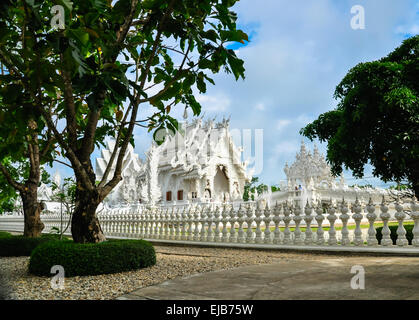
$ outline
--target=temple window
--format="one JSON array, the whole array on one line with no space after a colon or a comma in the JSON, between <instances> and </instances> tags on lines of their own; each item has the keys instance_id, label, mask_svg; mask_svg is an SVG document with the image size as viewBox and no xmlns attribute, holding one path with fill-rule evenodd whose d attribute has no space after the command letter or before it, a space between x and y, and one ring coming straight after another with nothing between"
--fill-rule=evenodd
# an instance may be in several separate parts
<instances>
[{"instance_id":1,"label":"temple window","mask_svg":"<svg viewBox=\"0 0 419 320\"><path fill-rule=\"evenodd\" d=\"M173 192L170 191L166 192L166 201L172 201L172 193Z\"/></svg>"},{"instance_id":2,"label":"temple window","mask_svg":"<svg viewBox=\"0 0 419 320\"><path fill-rule=\"evenodd\" d=\"M178 190L177 195L177 200L183 200L183 190Z\"/></svg>"}]
</instances>

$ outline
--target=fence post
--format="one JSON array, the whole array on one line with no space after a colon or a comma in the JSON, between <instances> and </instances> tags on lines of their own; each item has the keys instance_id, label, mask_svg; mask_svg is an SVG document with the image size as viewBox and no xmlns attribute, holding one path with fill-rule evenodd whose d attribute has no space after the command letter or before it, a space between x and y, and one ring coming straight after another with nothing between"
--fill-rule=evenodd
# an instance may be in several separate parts
<instances>
[{"instance_id":1,"label":"fence post","mask_svg":"<svg viewBox=\"0 0 419 320\"><path fill-rule=\"evenodd\" d=\"M404 220L406 216L406 215L403 211L403 207L400 203L400 201L398 198L396 203L395 208L397 212L395 215L395 217L398 221L399 224L397 230L397 239L396 244L399 246L406 246L408 242L406 238L406 231L403 225Z\"/></svg>"},{"instance_id":2,"label":"fence post","mask_svg":"<svg viewBox=\"0 0 419 320\"><path fill-rule=\"evenodd\" d=\"M312 212L313 209L312 208L310 205L308 199L305 208L305 213L304 220L306 224L305 238L304 243L306 245L312 245L313 243L313 233L311 227L311 223L313 219Z\"/></svg>"},{"instance_id":3,"label":"fence post","mask_svg":"<svg viewBox=\"0 0 419 320\"><path fill-rule=\"evenodd\" d=\"M342 246L346 246L350 244L349 233L348 227L347 224L350 217L347 213L348 213L349 209L343 197L341 205L341 213L340 218L342 222L343 226L341 232L342 236L341 243Z\"/></svg>"},{"instance_id":4,"label":"fence post","mask_svg":"<svg viewBox=\"0 0 419 320\"><path fill-rule=\"evenodd\" d=\"M412 231L413 235L412 245L416 247L419 247L419 205L415 199L411 202L411 209L412 211L411 216L414 221L414 227Z\"/></svg>"},{"instance_id":5,"label":"fence post","mask_svg":"<svg viewBox=\"0 0 419 320\"><path fill-rule=\"evenodd\" d=\"M366 208L368 212L367 216L366 216L369 222L368 236L367 245L370 246L376 246L378 243L376 236L376 231L374 227L374 223L377 217L375 213L375 206L372 201L371 197L370 196L369 202Z\"/></svg>"}]
</instances>

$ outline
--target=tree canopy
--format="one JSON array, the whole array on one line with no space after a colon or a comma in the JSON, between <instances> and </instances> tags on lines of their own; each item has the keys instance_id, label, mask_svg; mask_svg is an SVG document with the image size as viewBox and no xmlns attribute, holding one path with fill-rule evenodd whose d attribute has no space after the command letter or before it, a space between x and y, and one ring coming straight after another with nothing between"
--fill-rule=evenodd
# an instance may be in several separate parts
<instances>
[{"instance_id":1,"label":"tree canopy","mask_svg":"<svg viewBox=\"0 0 419 320\"><path fill-rule=\"evenodd\" d=\"M343 167L353 171L354 176L363 177L365 165L369 163L373 166L373 174L385 181L394 181L398 182L406 180L412 184L417 197L419 193L419 36L414 36L404 41L401 46L397 48L387 56L377 61L362 63L352 68L336 88L334 96L339 101L336 109L320 115L318 119L301 129L300 133L312 140L317 137L320 141L327 141L327 160L331 163L332 171L335 175L341 174Z\"/></svg>"},{"instance_id":2,"label":"tree canopy","mask_svg":"<svg viewBox=\"0 0 419 320\"><path fill-rule=\"evenodd\" d=\"M42 165L53 160L55 152L53 147L54 139L44 120L41 115L40 108L52 108L54 104L48 92L43 90L49 85L43 81L43 75L51 70L43 68L41 59L44 55L48 56L47 51L37 43L36 23L31 23L28 11L29 5L35 5L33 1L3 1L0 5L0 64L1 70L0 81L0 180L8 184L2 184L3 192L13 197L18 193L21 197L25 220L24 236L38 237L44 227L40 217L42 205L37 199L37 191L42 179Z\"/></svg>"}]
</instances>

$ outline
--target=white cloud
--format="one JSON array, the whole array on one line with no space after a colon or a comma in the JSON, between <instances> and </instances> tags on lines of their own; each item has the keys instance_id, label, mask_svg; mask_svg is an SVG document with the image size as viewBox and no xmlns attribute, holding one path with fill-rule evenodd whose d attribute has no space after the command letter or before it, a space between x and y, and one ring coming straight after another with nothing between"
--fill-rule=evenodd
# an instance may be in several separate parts
<instances>
[{"instance_id":1,"label":"white cloud","mask_svg":"<svg viewBox=\"0 0 419 320\"><path fill-rule=\"evenodd\" d=\"M296 120L299 124L304 126L314 121L315 119L305 114L302 114L298 116Z\"/></svg>"},{"instance_id":2,"label":"white cloud","mask_svg":"<svg viewBox=\"0 0 419 320\"><path fill-rule=\"evenodd\" d=\"M275 145L274 150L275 154L277 155L286 154L290 154L294 155L299 149L300 146L298 142L296 141L283 141Z\"/></svg>"},{"instance_id":3,"label":"white cloud","mask_svg":"<svg viewBox=\"0 0 419 320\"><path fill-rule=\"evenodd\" d=\"M220 112L224 112L228 110L231 104L231 101L227 95L223 94L218 94L214 95L197 95L196 99L202 106L202 111L205 112L213 113Z\"/></svg>"},{"instance_id":4,"label":"white cloud","mask_svg":"<svg viewBox=\"0 0 419 320\"><path fill-rule=\"evenodd\" d=\"M414 25L406 26L407 25L398 26L396 30L396 33L401 34L407 34L414 35L419 34L419 24L412 24Z\"/></svg>"},{"instance_id":5,"label":"white cloud","mask_svg":"<svg viewBox=\"0 0 419 320\"><path fill-rule=\"evenodd\" d=\"M263 111L265 110L265 105L262 103L258 103L255 107L256 110Z\"/></svg>"},{"instance_id":6,"label":"white cloud","mask_svg":"<svg viewBox=\"0 0 419 320\"><path fill-rule=\"evenodd\" d=\"M287 127L291 122L291 120L287 119L281 119L277 121L277 129L281 131L282 130L286 128L284 127Z\"/></svg>"}]
</instances>

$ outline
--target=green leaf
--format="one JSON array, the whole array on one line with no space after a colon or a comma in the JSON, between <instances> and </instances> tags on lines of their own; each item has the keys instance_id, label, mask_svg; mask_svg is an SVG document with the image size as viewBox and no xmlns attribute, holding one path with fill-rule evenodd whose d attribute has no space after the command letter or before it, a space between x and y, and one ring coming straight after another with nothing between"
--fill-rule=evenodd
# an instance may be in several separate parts
<instances>
[{"instance_id":1,"label":"green leaf","mask_svg":"<svg viewBox=\"0 0 419 320\"><path fill-rule=\"evenodd\" d=\"M241 76L244 80L244 73L245 69L244 67L244 63L241 59L237 58L233 50L229 50L229 54L227 56L228 62L231 69L237 81Z\"/></svg>"},{"instance_id":2,"label":"green leaf","mask_svg":"<svg viewBox=\"0 0 419 320\"><path fill-rule=\"evenodd\" d=\"M77 41L77 42L83 46L86 46L89 41L89 33L84 30L76 29L69 29L68 32L70 36L71 37Z\"/></svg>"},{"instance_id":3,"label":"green leaf","mask_svg":"<svg viewBox=\"0 0 419 320\"><path fill-rule=\"evenodd\" d=\"M241 30L224 30L220 32L220 37L222 41L229 42L231 41L236 42L244 43L244 41L249 41L248 36L248 35Z\"/></svg>"},{"instance_id":4,"label":"green leaf","mask_svg":"<svg viewBox=\"0 0 419 320\"><path fill-rule=\"evenodd\" d=\"M11 84L7 86L0 89L1 97L3 101L3 103L9 104L13 104L14 103L19 99L23 92L23 88L22 85L16 84Z\"/></svg>"},{"instance_id":5,"label":"green leaf","mask_svg":"<svg viewBox=\"0 0 419 320\"><path fill-rule=\"evenodd\" d=\"M199 72L196 80L198 91L199 89L200 93L205 93L206 91L206 84L204 80L204 74L203 72Z\"/></svg>"},{"instance_id":6,"label":"green leaf","mask_svg":"<svg viewBox=\"0 0 419 320\"><path fill-rule=\"evenodd\" d=\"M71 6L73 6L73 2L72 2L69 0L60 0L58 1L68 9L66 10L72 11L73 7ZM97 0L95 0L96 3Z\"/></svg>"},{"instance_id":7,"label":"green leaf","mask_svg":"<svg viewBox=\"0 0 419 320\"><path fill-rule=\"evenodd\" d=\"M218 42L216 41L220 39L220 38L218 34L215 30L211 29L202 33L202 37L210 40L214 42Z\"/></svg>"}]
</instances>

